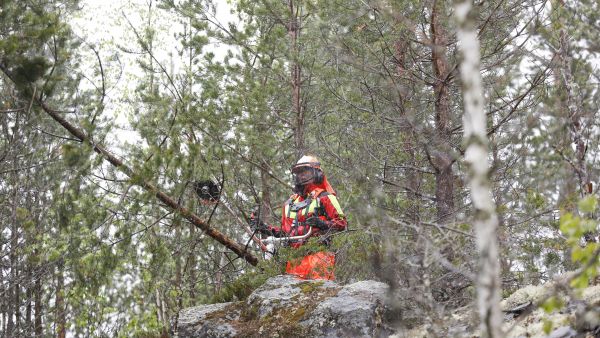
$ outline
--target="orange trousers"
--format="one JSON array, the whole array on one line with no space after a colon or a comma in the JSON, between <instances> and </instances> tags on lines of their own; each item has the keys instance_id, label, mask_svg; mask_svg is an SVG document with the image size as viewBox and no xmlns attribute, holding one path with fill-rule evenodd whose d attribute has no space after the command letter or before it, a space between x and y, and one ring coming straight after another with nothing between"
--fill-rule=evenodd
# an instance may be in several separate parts
<instances>
[{"instance_id":1,"label":"orange trousers","mask_svg":"<svg viewBox=\"0 0 600 338\"><path fill-rule=\"evenodd\" d=\"M306 256L301 259L297 259L287 262L286 269L286 273L294 275L302 279L311 279L334 280L335 278L334 274L335 254L331 252L326 252L322 251Z\"/></svg>"}]
</instances>

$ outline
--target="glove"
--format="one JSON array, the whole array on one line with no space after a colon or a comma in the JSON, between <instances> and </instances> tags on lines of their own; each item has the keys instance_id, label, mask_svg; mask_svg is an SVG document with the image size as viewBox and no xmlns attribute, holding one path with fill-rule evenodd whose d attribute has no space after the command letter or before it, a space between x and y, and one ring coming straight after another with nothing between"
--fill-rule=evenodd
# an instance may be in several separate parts
<instances>
[{"instance_id":1,"label":"glove","mask_svg":"<svg viewBox=\"0 0 600 338\"><path fill-rule=\"evenodd\" d=\"M325 221L316 216L312 216L306 220L305 223L307 225L317 228L321 230L327 230L330 228L327 221Z\"/></svg>"},{"instance_id":2,"label":"glove","mask_svg":"<svg viewBox=\"0 0 600 338\"><path fill-rule=\"evenodd\" d=\"M261 234L270 236L273 235L273 231L269 229L268 225L265 223L253 217L252 216L249 223L252 230Z\"/></svg>"},{"instance_id":3,"label":"glove","mask_svg":"<svg viewBox=\"0 0 600 338\"><path fill-rule=\"evenodd\" d=\"M252 230L257 231L269 230L267 224L255 218L251 218L249 223Z\"/></svg>"}]
</instances>

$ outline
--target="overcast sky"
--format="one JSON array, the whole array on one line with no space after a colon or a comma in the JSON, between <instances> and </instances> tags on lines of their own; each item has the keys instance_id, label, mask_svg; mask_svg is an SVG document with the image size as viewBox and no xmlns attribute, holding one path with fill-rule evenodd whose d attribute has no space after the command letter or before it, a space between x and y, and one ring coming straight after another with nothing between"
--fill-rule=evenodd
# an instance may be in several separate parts
<instances>
[{"instance_id":1,"label":"overcast sky","mask_svg":"<svg viewBox=\"0 0 600 338\"><path fill-rule=\"evenodd\" d=\"M176 55L176 49L179 45L174 35L183 31L183 25L178 24L175 16L157 8L157 0L84 0L80 3L82 9L70 21L73 30L77 36L94 47L100 54L105 72L108 91L106 101L105 116L115 120L119 127L112 132L112 140L108 141L113 148L126 143L135 144L139 139L129 126L129 116L133 111L129 103L122 100L131 94L137 85L137 79L142 75L142 71L137 65L135 60L140 55L125 53L118 47L124 47L135 51L139 51L131 25L141 32L147 25L149 4L152 8L152 26L156 28L156 45L161 47L156 49L156 57L164 64L177 69L177 57L171 58L171 54ZM218 15L219 22L233 21L227 2L219 2ZM86 68L92 73L92 69L98 69L98 63L91 49L83 47L86 54L85 61ZM225 53L224 48L213 45L213 51L217 56ZM101 86L99 76L94 78L92 74L85 74L96 83L97 87ZM89 81L83 84L87 89L93 86ZM112 149L118 153L118 149Z\"/></svg>"}]
</instances>

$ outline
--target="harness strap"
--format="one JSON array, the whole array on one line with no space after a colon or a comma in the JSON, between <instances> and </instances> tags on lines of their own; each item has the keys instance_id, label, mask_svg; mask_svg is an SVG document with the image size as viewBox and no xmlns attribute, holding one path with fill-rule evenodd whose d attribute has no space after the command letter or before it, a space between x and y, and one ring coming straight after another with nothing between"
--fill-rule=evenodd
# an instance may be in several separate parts
<instances>
[{"instance_id":1,"label":"harness strap","mask_svg":"<svg viewBox=\"0 0 600 338\"><path fill-rule=\"evenodd\" d=\"M328 218L329 218L327 214L326 213L324 206L321 203L321 197L324 197L330 195L330 193L324 190L322 190L317 196L317 205L315 209L315 214L316 212L317 216L325 216Z\"/></svg>"},{"instance_id":2,"label":"harness strap","mask_svg":"<svg viewBox=\"0 0 600 338\"><path fill-rule=\"evenodd\" d=\"M301 212L304 216L308 216L308 212L312 203L316 198L317 204L314 210L314 214L318 216L327 216L326 212L323 205L321 203L321 198L331 194L324 189L318 188L310 193L304 201L296 203L296 200L300 197L297 193L291 196L286 203L288 206L287 214L287 218L290 218L292 210L295 212L295 216L292 222L292 228L291 235L294 236L298 235L299 229L298 230L299 225L298 218Z\"/></svg>"}]
</instances>

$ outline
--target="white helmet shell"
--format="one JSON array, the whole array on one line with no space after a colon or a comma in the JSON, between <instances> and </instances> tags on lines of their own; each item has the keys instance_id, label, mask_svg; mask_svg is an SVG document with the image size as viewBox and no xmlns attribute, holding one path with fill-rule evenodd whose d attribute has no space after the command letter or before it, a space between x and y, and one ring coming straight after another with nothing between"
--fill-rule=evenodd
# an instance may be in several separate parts
<instances>
[{"instance_id":1,"label":"white helmet shell","mask_svg":"<svg viewBox=\"0 0 600 338\"><path fill-rule=\"evenodd\" d=\"M297 162L294 166L295 167L308 166L315 168L320 169L320 163L318 159L314 156L310 155L303 155Z\"/></svg>"}]
</instances>

